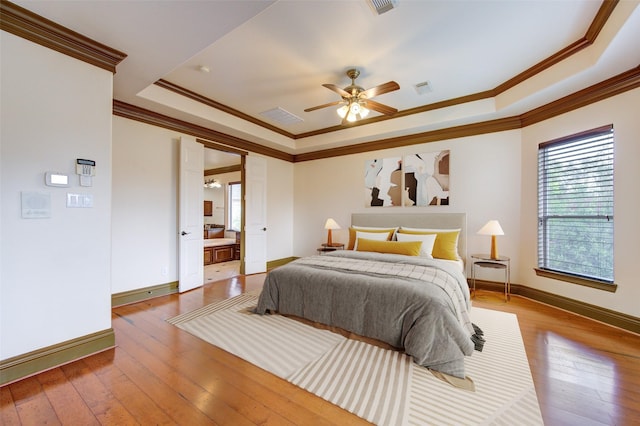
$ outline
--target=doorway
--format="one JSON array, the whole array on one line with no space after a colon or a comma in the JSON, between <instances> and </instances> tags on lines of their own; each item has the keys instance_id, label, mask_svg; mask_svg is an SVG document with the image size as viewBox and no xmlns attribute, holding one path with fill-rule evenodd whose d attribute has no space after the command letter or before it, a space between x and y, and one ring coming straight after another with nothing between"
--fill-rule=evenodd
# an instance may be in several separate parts
<instances>
[{"instance_id":1,"label":"doorway","mask_svg":"<svg viewBox=\"0 0 640 426\"><path fill-rule=\"evenodd\" d=\"M204 165L204 188L203 192L204 212L204 284L234 277L241 273L243 257L242 219L243 215L242 206L236 202L242 200L236 193L242 186L243 177L242 168L244 153L237 152L210 146L212 144L199 141L205 146Z\"/></svg>"}]
</instances>

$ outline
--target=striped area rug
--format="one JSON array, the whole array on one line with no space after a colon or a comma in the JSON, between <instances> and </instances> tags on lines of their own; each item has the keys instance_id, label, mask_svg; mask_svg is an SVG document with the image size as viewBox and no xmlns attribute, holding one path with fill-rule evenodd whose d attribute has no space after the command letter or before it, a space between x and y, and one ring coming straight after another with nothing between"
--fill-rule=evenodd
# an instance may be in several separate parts
<instances>
[{"instance_id":1,"label":"striped area rug","mask_svg":"<svg viewBox=\"0 0 640 426\"><path fill-rule=\"evenodd\" d=\"M406 355L349 339L326 330L320 330L278 315L259 316L248 312L257 302L257 294L245 294L215 303L167 321L206 341L242 358L316 395L377 425L543 425L542 419L516 316L511 314L472 307L471 319L485 331L486 342L483 352L476 352L465 361L467 375L474 380L476 392L458 389L436 378L426 369L417 365Z\"/></svg>"}]
</instances>

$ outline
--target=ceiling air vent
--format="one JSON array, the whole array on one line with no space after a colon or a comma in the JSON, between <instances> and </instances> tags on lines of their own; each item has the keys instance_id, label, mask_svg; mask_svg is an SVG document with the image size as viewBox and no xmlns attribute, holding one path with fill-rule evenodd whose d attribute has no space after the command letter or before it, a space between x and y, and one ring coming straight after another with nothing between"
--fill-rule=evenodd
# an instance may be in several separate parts
<instances>
[{"instance_id":1,"label":"ceiling air vent","mask_svg":"<svg viewBox=\"0 0 640 426\"><path fill-rule=\"evenodd\" d=\"M261 112L260 114L265 117L271 120L279 123L285 125L293 124L298 123L304 121L303 119L283 109L283 108L278 107L273 109Z\"/></svg>"},{"instance_id":2,"label":"ceiling air vent","mask_svg":"<svg viewBox=\"0 0 640 426\"><path fill-rule=\"evenodd\" d=\"M414 86L417 93L420 95L430 92L433 90L429 81L423 81L425 82L418 83Z\"/></svg>"},{"instance_id":3,"label":"ceiling air vent","mask_svg":"<svg viewBox=\"0 0 640 426\"><path fill-rule=\"evenodd\" d=\"M397 0L366 0L370 7L379 15L389 11L396 7Z\"/></svg>"}]
</instances>

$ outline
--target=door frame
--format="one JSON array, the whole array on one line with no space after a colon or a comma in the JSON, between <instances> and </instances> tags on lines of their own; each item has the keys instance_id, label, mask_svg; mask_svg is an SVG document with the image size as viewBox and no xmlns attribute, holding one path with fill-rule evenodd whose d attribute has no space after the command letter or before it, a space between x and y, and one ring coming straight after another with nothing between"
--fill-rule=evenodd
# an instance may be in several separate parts
<instances>
[{"instance_id":1,"label":"door frame","mask_svg":"<svg viewBox=\"0 0 640 426\"><path fill-rule=\"evenodd\" d=\"M246 207L245 202L246 180L246 176L245 172L246 166L246 156L250 154L246 151L245 151L218 143L209 141L203 139L197 138L196 141L202 144L205 149L210 149L238 155L240 156L240 171L241 193L241 213L240 246L240 266L239 273L244 276L245 270L245 234L244 230L245 224L245 217ZM226 197L229 194L225 194Z\"/></svg>"}]
</instances>

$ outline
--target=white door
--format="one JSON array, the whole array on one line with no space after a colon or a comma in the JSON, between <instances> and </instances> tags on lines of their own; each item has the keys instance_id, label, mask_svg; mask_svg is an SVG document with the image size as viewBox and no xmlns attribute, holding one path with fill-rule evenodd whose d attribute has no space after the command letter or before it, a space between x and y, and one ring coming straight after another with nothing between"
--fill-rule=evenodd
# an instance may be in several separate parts
<instances>
[{"instance_id":1,"label":"white door","mask_svg":"<svg viewBox=\"0 0 640 426\"><path fill-rule=\"evenodd\" d=\"M244 260L245 264L245 274L252 274L265 272L267 259L266 246L267 225L266 224L266 194L267 168L266 159L262 157L254 155L249 155L246 157L245 170L245 254Z\"/></svg>"},{"instance_id":2,"label":"white door","mask_svg":"<svg viewBox=\"0 0 640 426\"><path fill-rule=\"evenodd\" d=\"M204 166L204 146L196 141L194 137L181 137L180 142L179 171L179 225L178 229L179 247L179 291L184 292L203 285L204 279L203 252L203 188Z\"/></svg>"}]
</instances>

